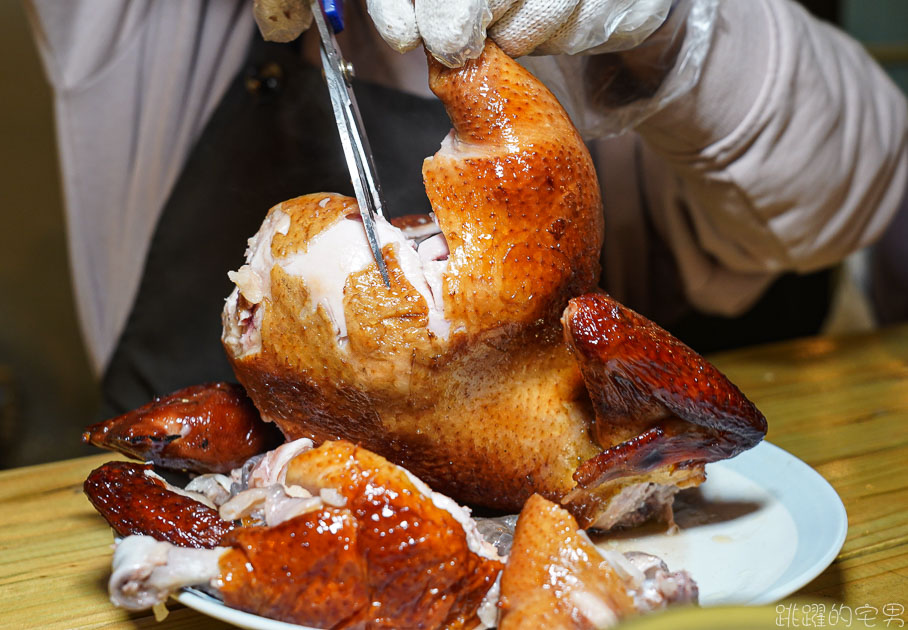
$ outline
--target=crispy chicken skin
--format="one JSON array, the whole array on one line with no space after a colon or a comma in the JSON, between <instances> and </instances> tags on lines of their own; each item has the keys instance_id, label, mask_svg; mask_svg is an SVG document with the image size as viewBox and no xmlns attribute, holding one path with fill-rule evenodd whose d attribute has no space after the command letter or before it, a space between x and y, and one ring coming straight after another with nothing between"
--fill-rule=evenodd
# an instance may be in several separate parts
<instances>
[{"instance_id":1,"label":"crispy chicken skin","mask_svg":"<svg viewBox=\"0 0 908 630\"><path fill-rule=\"evenodd\" d=\"M240 465L250 457L279 445L281 436L272 426L263 423L256 408L238 384L218 382L191 386L153 400L139 408L88 427L83 434L82 441L99 447L118 451L140 460L149 461L162 468L200 472L227 472Z\"/></svg>"},{"instance_id":2,"label":"crispy chicken skin","mask_svg":"<svg viewBox=\"0 0 908 630\"><path fill-rule=\"evenodd\" d=\"M294 457L285 476L287 485L298 485L316 493L323 488L334 488L346 501L344 506L303 517L307 532L300 532L299 523L292 526L297 535L236 530L233 554L222 560L225 578L222 590L227 603L248 610L250 576L244 576L246 561L257 567L270 553L272 565L292 557L314 565L302 570L292 569L297 584L305 585L307 575L322 589L347 589L351 592L340 594L352 602L340 627L437 628L458 628L475 626L477 609L503 566L492 549L444 507L452 506L429 491L405 471L377 455L347 442L330 442ZM340 530L321 542L310 542L311 547L326 554L305 553L306 540L319 537L318 522L335 523ZM282 573L274 571L274 596L288 599ZM277 618L287 618L259 605L253 611ZM233 586L226 577L228 568L241 582ZM296 601L312 598L297 596ZM322 577L319 571L332 573ZM462 519L470 518L462 511Z\"/></svg>"},{"instance_id":3,"label":"crispy chicken skin","mask_svg":"<svg viewBox=\"0 0 908 630\"><path fill-rule=\"evenodd\" d=\"M599 274L598 259L603 237L603 215L594 165L582 140L557 100L540 82L491 43L480 58L461 69L449 69L430 59L429 86L444 104L454 127L438 153L424 162L423 173L426 191L452 254L445 277L445 313L454 327L472 335L492 332L515 345L516 332L500 332L499 327L534 330L536 322L552 323L561 313L568 299L596 287Z\"/></svg>"},{"instance_id":4,"label":"crispy chicken skin","mask_svg":"<svg viewBox=\"0 0 908 630\"><path fill-rule=\"evenodd\" d=\"M518 520L508 564L502 575L499 629L504 630L536 628L582 628L592 630L603 622L613 622L631 615L635 610L633 599L614 569L604 562L593 544L579 532L577 523L569 513L538 495L533 495L526 503ZM579 612L585 600L591 600L598 605L588 606L599 613L597 619Z\"/></svg>"},{"instance_id":5,"label":"crispy chicken skin","mask_svg":"<svg viewBox=\"0 0 908 630\"><path fill-rule=\"evenodd\" d=\"M228 606L274 619L322 628L472 628L479 624L479 610L504 566L493 546L483 541L468 511L426 487L420 480L383 458L348 442L327 442L314 449L307 441L289 462L277 463L282 459L276 451L273 463L259 458L256 467L280 466L281 485L289 491L324 497L309 509L272 525L235 527L225 532L209 521L188 522L183 516L186 506L149 484L116 490L122 503L135 513L130 531L121 531L124 515L111 521L122 535L135 534L118 545L109 587L113 602L135 610L151 607L180 587L195 585L216 591ZM214 544L194 545L199 529L209 528ZM160 524L169 519L178 536L160 538ZM151 507L156 518L144 513Z\"/></svg>"},{"instance_id":6,"label":"crispy chicken skin","mask_svg":"<svg viewBox=\"0 0 908 630\"><path fill-rule=\"evenodd\" d=\"M92 504L119 536L138 534L148 536L180 546L200 548L212 548L220 544L222 538L234 527L233 523L221 519L217 510L198 501L189 496L177 492L158 476L153 474L151 465L114 461L105 464L91 472L83 485L83 490Z\"/></svg>"},{"instance_id":7,"label":"crispy chicken skin","mask_svg":"<svg viewBox=\"0 0 908 630\"><path fill-rule=\"evenodd\" d=\"M579 364L593 407L590 431L603 451L579 466L573 477L578 486L561 501L582 523L608 529L617 524L633 526L655 514L664 513L664 520L671 521L671 498L674 490L700 484L705 477L704 464L734 456L758 444L768 430L766 420L757 408L711 363L656 324L601 292L572 298L562 317L565 341Z\"/></svg>"},{"instance_id":8,"label":"crispy chicken skin","mask_svg":"<svg viewBox=\"0 0 908 630\"><path fill-rule=\"evenodd\" d=\"M581 487L593 487L610 480L689 462L709 462L729 458L756 445L768 431L765 419L752 403L708 361L655 324L604 294L590 294L571 300L563 319L566 340L576 356L592 399L595 415L593 430L597 442L608 450L582 465L574 477Z\"/></svg>"}]
</instances>

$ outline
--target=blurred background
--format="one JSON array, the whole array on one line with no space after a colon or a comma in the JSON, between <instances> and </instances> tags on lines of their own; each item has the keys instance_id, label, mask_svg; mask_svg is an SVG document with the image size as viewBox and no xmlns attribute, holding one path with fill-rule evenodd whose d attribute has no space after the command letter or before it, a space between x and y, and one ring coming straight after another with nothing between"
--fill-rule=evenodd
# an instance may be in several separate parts
<instances>
[{"instance_id":1,"label":"blurred background","mask_svg":"<svg viewBox=\"0 0 908 630\"><path fill-rule=\"evenodd\" d=\"M19 0L0 0L0 138L0 294L0 469L94 453L97 449L81 446L79 438L83 427L98 419L97 377L91 371L82 343L72 295L54 131L53 105L23 8ZM838 24L863 42L903 89L908 91L908 2L901 0L804 0L803 4L820 17ZM855 283L861 272L860 254L846 265L827 328L836 331L865 329L875 325Z\"/></svg>"}]
</instances>

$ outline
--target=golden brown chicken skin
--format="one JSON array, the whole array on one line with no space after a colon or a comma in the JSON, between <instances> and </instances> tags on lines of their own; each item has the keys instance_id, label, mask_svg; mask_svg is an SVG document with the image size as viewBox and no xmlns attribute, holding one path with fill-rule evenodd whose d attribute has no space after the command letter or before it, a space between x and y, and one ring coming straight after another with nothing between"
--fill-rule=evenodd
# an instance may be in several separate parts
<instances>
[{"instance_id":1,"label":"golden brown chicken skin","mask_svg":"<svg viewBox=\"0 0 908 630\"><path fill-rule=\"evenodd\" d=\"M83 490L93 506L119 536L123 537L135 534L144 535L185 547L212 548L220 544L223 537L234 528L234 523L222 520L216 510L174 490L162 479L153 473L151 464L114 461L105 464L91 472L83 485Z\"/></svg>"},{"instance_id":2,"label":"golden brown chicken skin","mask_svg":"<svg viewBox=\"0 0 908 630\"><path fill-rule=\"evenodd\" d=\"M632 615L636 610L632 597L619 575L601 556L591 541L578 531L578 524L569 513L538 495L533 495L527 502L518 520L512 549L507 566L502 575L499 629L506 630L537 628L581 629L594 630L603 620L616 621ZM596 619L582 613L584 600L592 599L596 606L584 606L600 613Z\"/></svg>"},{"instance_id":3,"label":"golden brown chicken skin","mask_svg":"<svg viewBox=\"0 0 908 630\"><path fill-rule=\"evenodd\" d=\"M165 396L160 396L134 410L87 427L82 436L82 441L105 449L114 450L143 461L150 461L162 468L199 472L228 472L255 455L281 444L281 435L271 426L262 422L257 410L241 386L234 383L215 382L187 387Z\"/></svg>"},{"instance_id":4,"label":"golden brown chicken skin","mask_svg":"<svg viewBox=\"0 0 908 630\"><path fill-rule=\"evenodd\" d=\"M288 460L277 450L257 459L251 477L277 475L276 485L255 485L240 491L230 500L235 502L265 489L273 496L291 491L297 498L311 492L303 511L264 506L271 514L267 524L240 526L221 521L216 510L148 481L140 465L114 462L92 476L125 478L127 482L101 488L103 504L97 503L98 483L85 488L100 511L125 538L117 547L109 589L114 603L136 611L153 606L179 587L199 585L216 592L228 606L269 618L325 629L456 629L477 627L481 605L495 609L493 586L504 565L493 546L483 541L468 511L430 489L406 471L371 452L347 442L327 442L314 449L308 442ZM107 507L118 499L124 508L112 513ZM129 474L120 472L119 463L136 472ZM192 519L198 513L212 518ZM293 502L289 494L278 500Z\"/></svg>"},{"instance_id":5,"label":"golden brown chicken skin","mask_svg":"<svg viewBox=\"0 0 908 630\"><path fill-rule=\"evenodd\" d=\"M533 495L526 503L517 523L511 553L501 577L498 630L517 630L541 628L565 630L589 630L613 627L626 618L680 603L697 603L698 588L686 571L669 572L668 567L656 557L637 552L625 554L615 551L601 552L578 526L577 522L567 511L537 495Z\"/></svg>"},{"instance_id":6,"label":"golden brown chicken skin","mask_svg":"<svg viewBox=\"0 0 908 630\"><path fill-rule=\"evenodd\" d=\"M704 479L703 464L719 450L699 449L682 462L675 458L645 469L628 466L616 477L588 471L578 486L577 470L633 437L596 423L598 394L589 390L580 366L586 358L564 334L560 319L570 299L596 291L604 217L596 177L587 149L559 103L538 80L489 42L481 57L455 70L430 61L430 85L445 105L455 128L436 155L425 161L422 175L445 246L430 262L413 263L422 246L387 238L382 250L392 283L387 289L371 261L333 281L311 269L349 255L345 248L324 246L357 216L355 200L324 192L286 201L272 208L247 257L246 274L257 269L255 282L235 276L238 287L225 306L223 342L235 372L266 420L275 422L288 438L354 441L409 469L437 490L466 503L517 512L532 493L566 504L584 527L631 524L670 499L670 489L698 484ZM696 378L686 367L672 365L672 378ZM753 435L746 434L740 448L754 445Z\"/></svg>"}]
</instances>

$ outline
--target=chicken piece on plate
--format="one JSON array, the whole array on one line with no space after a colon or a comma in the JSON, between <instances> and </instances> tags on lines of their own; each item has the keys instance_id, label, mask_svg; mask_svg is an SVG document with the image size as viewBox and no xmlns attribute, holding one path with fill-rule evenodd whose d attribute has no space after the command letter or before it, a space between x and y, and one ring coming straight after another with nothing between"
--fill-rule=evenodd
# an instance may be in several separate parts
<instances>
[{"instance_id":1,"label":"chicken piece on plate","mask_svg":"<svg viewBox=\"0 0 908 630\"><path fill-rule=\"evenodd\" d=\"M511 553L500 583L500 630L531 628L570 629L593 629L611 627L629 616L658 609L674 603L697 603L697 586L686 572L670 573L659 559L640 553L600 552L568 512L538 495L533 495L527 502L518 519Z\"/></svg>"},{"instance_id":2,"label":"chicken piece on plate","mask_svg":"<svg viewBox=\"0 0 908 630\"><path fill-rule=\"evenodd\" d=\"M184 586L200 585L213 590L231 607L271 618L318 627L470 628L479 623L478 613L503 566L494 548L482 540L468 511L426 487L421 481L379 456L346 442L327 442L315 450L306 439L281 452L275 452L258 460L247 476L250 485L220 506L221 514L256 501L260 490L278 482L286 491L285 506L297 496L302 509L277 509L267 525L234 528L215 549L188 549L152 540L146 536L130 536L117 545L110 582L111 598L117 604L130 609L147 608L167 598L170 592Z\"/></svg>"},{"instance_id":3,"label":"chicken piece on plate","mask_svg":"<svg viewBox=\"0 0 908 630\"><path fill-rule=\"evenodd\" d=\"M635 613L658 609L671 603L696 602L696 586L685 573L670 573L659 559L642 553L599 552L568 512L535 494L530 498L519 517L505 568L503 553L484 540L467 510L429 488L411 473L364 449L345 442L327 442L317 449L303 438L256 458L232 473L231 497L218 501L221 518L240 519L250 526L240 527L218 520L215 510L198 504L216 518L185 519L187 504L208 499L168 485L139 464L113 462L95 472L85 491L124 539L117 544L109 586L113 603L135 610L153 607L181 587L196 586L221 598L229 606L270 618L327 628L368 627L422 628L521 627L599 628ZM115 502L117 490L122 508L112 520L103 508ZM99 478L120 480L118 485L96 483ZM131 521L123 509L137 511ZM514 516L500 524L506 530Z\"/></svg>"},{"instance_id":4,"label":"chicken piece on plate","mask_svg":"<svg viewBox=\"0 0 908 630\"><path fill-rule=\"evenodd\" d=\"M286 201L271 209L258 233L250 241L245 265L230 274L236 285L223 311L223 343L236 374L265 419L276 423L288 438L348 439L403 465L435 489L463 502L517 513L534 492L566 505L583 527L631 525L653 513L667 513L674 491L704 481L704 464L754 446L765 432L765 420L741 393L708 364L665 332L601 295L578 298L596 291L604 220L595 170L583 141L552 94L527 71L489 42L481 56L456 70L430 61L430 85L445 105L454 127L436 155L424 161L423 176L434 215L392 224L379 220L377 228L392 286L386 288L373 261L353 199L325 192ZM597 336L614 334L627 341L610 345L611 355L596 354ZM605 325L586 327L583 312ZM572 297L570 317L560 321Z\"/></svg>"},{"instance_id":5,"label":"chicken piece on plate","mask_svg":"<svg viewBox=\"0 0 908 630\"><path fill-rule=\"evenodd\" d=\"M216 508L201 495L176 488L154 473L151 465L116 461L103 465L91 472L82 487L92 504L119 536L138 534L186 547L211 548L220 544L222 538L235 526L221 518Z\"/></svg>"},{"instance_id":6,"label":"chicken piece on plate","mask_svg":"<svg viewBox=\"0 0 908 630\"><path fill-rule=\"evenodd\" d=\"M88 427L82 437L83 442L122 453L164 468L197 472L228 472L253 456L277 446L281 441L280 433L272 426L262 421L257 410L240 385L228 383L212 383L184 388L169 395L157 398L137 409Z\"/></svg>"},{"instance_id":7,"label":"chicken piece on plate","mask_svg":"<svg viewBox=\"0 0 908 630\"><path fill-rule=\"evenodd\" d=\"M734 456L760 442L768 428L764 417L742 393L708 361L648 319L627 308L603 293L583 295L570 301L562 319L566 343L576 358L593 406L591 433L603 451L580 465L572 477L578 484L561 502L581 521L605 530L617 525L632 526L662 511L665 520L671 522L671 499L678 488L698 484L705 477L704 464Z\"/></svg>"}]
</instances>

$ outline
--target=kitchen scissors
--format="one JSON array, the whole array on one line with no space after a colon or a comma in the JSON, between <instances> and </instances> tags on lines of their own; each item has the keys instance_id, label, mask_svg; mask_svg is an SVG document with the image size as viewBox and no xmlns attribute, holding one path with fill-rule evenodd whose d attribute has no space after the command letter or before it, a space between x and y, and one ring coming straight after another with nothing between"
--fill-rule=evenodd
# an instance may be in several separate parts
<instances>
[{"instance_id":1,"label":"kitchen scissors","mask_svg":"<svg viewBox=\"0 0 908 630\"><path fill-rule=\"evenodd\" d=\"M320 37L321 47L321 60L340 137L370 249L385 285L390 288L390 279L382 254L376 228L376 216L384 217L384 202L371 150L350 80L353 75L352 64L343 59L335 37L343 28L343 0L310 0L313 17Z\"/></svg>"}]
</instances>

